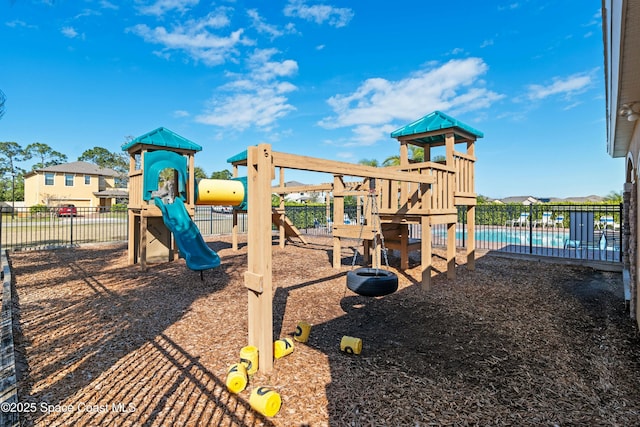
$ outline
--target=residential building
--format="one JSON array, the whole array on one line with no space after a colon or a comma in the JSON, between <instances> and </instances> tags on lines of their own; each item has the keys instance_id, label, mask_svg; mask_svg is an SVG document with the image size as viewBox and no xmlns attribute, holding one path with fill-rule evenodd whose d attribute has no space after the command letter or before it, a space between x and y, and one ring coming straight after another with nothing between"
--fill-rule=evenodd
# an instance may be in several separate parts
<instances>
[{"instance_id":1,"label":"residential building","mask_svg":"<svg viewBox=\"0 0 640 427\"><path fill-rule=\"evenodd\" d=\"M103 168L91 163L79 161L37 169L26 174L24 185L25 203L27 207L37 205L57 206L64 204L73 204L77 207L94 207L104 209L108 208L118 200L128 198L127 190L116 187L115 183L118 172L107 168Z\"/></svg>"},{"instance_id":2,"label":"residential building","mask_svg":"<svg viewBox=\"0 0 640 427\"><path fill-rule=\"evenodd\" d=\"M606 102L607 150L610 156L625 159L625 181L623 189L623 201L622 238L623 280L625 287L625 296L629 302L630 316L640 324L638 292L640 288L638 278L638 266L640 253L638 246L639 217L638 212L639 190L638 186L640 151L640 77L640 2L635 0L603 0L602 5ZM604 175L601 179L611 179Z\"/></svg>"}]
</instances>

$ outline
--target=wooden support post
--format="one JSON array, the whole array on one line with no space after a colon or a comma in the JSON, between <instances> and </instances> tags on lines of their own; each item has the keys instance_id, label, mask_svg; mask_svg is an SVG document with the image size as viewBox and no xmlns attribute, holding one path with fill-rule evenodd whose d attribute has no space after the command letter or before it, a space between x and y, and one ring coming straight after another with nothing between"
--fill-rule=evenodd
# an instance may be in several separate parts
<instances>
[{"instance_id":1,"label":"wooden support post","mask_svg":"<svg viewBox=\"0 0 640 427\"><path fill-rule=\"evenodd\" d=\"M468 206L467 209L467 270L475 270L475 210L476 206Z\"/></svg>"},{"instance_id":2,"label":"wooden support post","mask_svg":"<svg viewBox=\"0 0 640 427\"><path fill-rule=\"evenodd\" d=\"M344 181L342 176L336 175L334 178L334 225L342 225L344 221L344 198L343 194L345 189ZM334 235L333 240L333 268L337 269L341 268L341 238Z\"/></svg>"},{"instance_id":3,"label":"wooden support post","mask_svg":"<svg viewBox=\"0 0 640 427\"><path fill-rule=\"evenodd\" d=\"M139 257L139 261L142 271L147 271L147 266L146 262L147 254L147 239L148 219L145 215L141 215L140 222L140 245L139 249L140 253Z\"/></svg>"},{"instance_id":4,"label":"wooden support post","mask_svg":"<svg viewBox=\"0 0 640 427\"><path fill-rule=\"evenodd\" d=\"M455 137L453 133L447 133L445 136L446 161L446 165L450 167L454 167L454 157L455 141Z\"/></svg>"},{"instance_id":5,"label":"wooden support post","mask_svg":"<svg viewBox=\"0 0 640 427\"><path fill-rule=\"evenodd\" d=\"M279 194L279 215L278 219L279 221L278 225L279 233L279 247L283 249L285 246L286 239L285 224L285 218L284 220L285 212L285 203L284 194ZM285 170L282 166L279 169L279 187L285 187Z\"/></svg>"},{"instance_id":6,"label":"wooden support post","mask_svg":"<svg viewBox=\"0 0 640 427\"><path fill-rule=\"evenodd\" d=\"M400 268L403 270L407 270L409 267L409 235L408 224L400 224L400 235L401 259Z\"/></svg>"},{"instance_id":7,"label":"wooden support post","mask_svg":"<svg viewBox=\"0 0 640 427\"><path fill-rule=\"evenodd\" d=\"M128 208L128 265L133 265L137 262L138 256L136 244L136 234L135 229L136 223L135 219L136 217L132 210Z\"/></svg>"},{"instance_id":8,"label":"wooden support post","mask_svg":"<svg viewBox=\"0 0 640 427\"><path fill-rule=\"evenodd\" d=\"M446 251L447 263L447 278L451 279L455 279L456 275L455 267L456 245L456 223L450 223L447 227L447 247Z\"/></svg>"},{"instance_id":9,"label":"wooden support post","mask_svg":"<svg viewBox=\"0 0 640 427\"><path fill-rule=\"evenodd\" d=\"M258 364L260 372L269 373L273 368L273 291L272 286L271 191L272 161L271 146L267 144L261 144L256 147L249 147L247 163L248 175L248 254L247 258L248 270L245 276L245 284L248 294L248 344L258 348L259 354L259 360Z\"/></svg>"},{"instance_id":10,"label":"wooden support post","mask_svg":"<svg viewBox=\"0 0 640 427\"><path fill-rule=\"evenodd\" d=\"M422 283L422 290L426 292L430 289L431 283L432 261L431 229L431 221L429 216L421 216L421 261Z\"/></svg>"},{"instance_id":11,"label":"wooden support post","mask_svg":"<svg viewBox=\"0 0 640 427\"><path fill-rule=\"evenodd\" d=\"M408 167L409 163L408 152L408 143L405 141L401 141L400 146L400 167ZM400 185L400 198L399 198L401 206L398 208L406 208L407 199L408 195L409 187L407 182L401 182ZM392 207L397 207L398 203L394 200L395 198L390 195L392 202Z\"/></svg>"},{"instance_id":12,"label":"wooden support post","mask_svg":"<svg viewBox=\"0 0 640 427\"><path fill-rule=\"evenodd\" d=\"M238 251L238 213L234 208L232 215L232 250L237 251Z\"/></svg>"}]
</instances>

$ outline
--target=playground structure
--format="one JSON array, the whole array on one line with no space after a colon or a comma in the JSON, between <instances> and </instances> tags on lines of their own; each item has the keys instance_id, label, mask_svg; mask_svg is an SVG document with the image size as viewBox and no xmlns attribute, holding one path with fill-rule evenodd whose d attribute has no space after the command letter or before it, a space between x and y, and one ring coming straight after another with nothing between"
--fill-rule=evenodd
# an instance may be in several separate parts
<instances>
[{"instance_id":1,"label":"playground structure","mask_svg":"<svg viewBox=\"0 0 640 427\"><path fill-rule=\"evenodd\" d=\"M202 147L164 128L159 128L132 140L121 148L130 154L129 181L130 192L128 210L129 219L128 262L131 265L139 263L144 271L148 262L165 262L174 260L178 253L184 258L188 267L197 272L217 267L221 263L218 254L209 248L192 219L195 212L195 205L242 205L246 193L244 180L222 180L204 179L196 183L194 178L194 156ZM160 174L167 169L171 170L172 176L166 179L164 186L159 186Z\"/></svg>"},{"instance_id":2,"label":"playground structure","mask_svg":"<svg viewBox=\"0 0 640 427\"><path fill-rule=\"evenodd\" d=\"M270 144L253 146L227 161L233 165L233 176L239 180L239 167L246 167L246 189L241 202L230 196L238 196L222 182L219 192L213 184L207 195L198 194L193 177L194 155L201 147L162 128L137 138L122 148L130 153L129 264L140 262L144 269L148 258L174 260L176 239L181 253L194 248L195 268L189 265L188 253L186 257L188 267L200 271L217 266L220 261L206 252L206 246L197 230L191 230L188 218L193 216L196 204L223 204L234 205L232 246L238 248L238 212L246 212L248 217L248 258L244 281L248 295L248 344L259 349L259 370L269 373L273 367L273 338L272 225L275 221L280 230L280 246L288 235L299 234L294 228L287 228L282 202L277 210L272 208L271 194L285 194L284 182L285 170L291 169L333 174L332 186L322 185L317 188L331 190L333 197L333 268L341 268L341 252L343 244L354 239L362 239L364 255L368 259L372 242L383 236L388 248L400 250L402 270L408 268L410 251L420 249L422 289L430 288L432 269L431 227L436 224L447 224L447 278L455 278L457 206L467 205L467 269L475 269L475 243L474 239L476 195L474 189L475 141L482 133L440 112L436 111L392 133L400 144L399 165L379 168L272 151ZM367 195L375 190L380 228L372 226L372 209L366 212L352 224L344 224L344 197L351 195L359 197ZM164 209L158 190L158 173L168 167L175 169L174 181L182 208ZM408 156L410 144L423 149L425 161L413 164ZM409 239L409 224L421 224L421 239L414 241ZM431 149L444 145L445 155L442 161L431 161ZM277 168L279 169L279 186L274 190L271 184ZM362 178L360 183L348 183L344 177ZM456 144L464 144L467 152L455 151ZM169 226L174 219L179 221L176 227ZM153 198L155 205L148 203Z\"/></svg>"},{"instance_id":3,"label":"playground structure","mask_svg":"<svg viewBox=\"0 0 640 427\"><path fill-rule=\"evenodd\" d=\"M129 222L128 261L130 265L139 264L143 270L147 268L147 263L172 261L178 253L185 259L187 267L195 271L201 271L217 267L221 263L218 255L208 247L193 220L196 205L229 205L246 212L246 181L243 177L230 180L202 179L196 182L194 178L194 155L203 148L165 128L159 128L132 140L121 148L130 154L129 180L130 195L128 208ZM272 220L280 227L283 238L292 239L297 238L306 243L305 239L282 211L272 211ZM162 172L168 169L173 176L166 178L164 185L160 185ZM235 215L234 229L237 228L237 215Z\"/></svg>"},{"instance_id":4,"label":"playground structure","mask_svg":"<svg viewBox=\"0 0 640 427\"><path fill-rule=\"evenodd\" d=\"M249 344L258 347L260 371L271 372L273 365L273 317L271 205L272 182L277 167L280 172L280 189L284 184L284 170L292 169L333 174L333 266L340 269L342 244L348 239L363 239L366 253L377 233L383 233L388 247L401 250L401 268L408 268L408 255L411 250L420 249L422 286L425 290L430 287L432 267L431 227L436 224L447 224L447 278L455 278L457 205L467 205L467 269L475 269L475 215L476 197L474 186L475 141L482 133L440 112L436 111L392 133L400 143L400 165L382 168L326 160L272 151L271 146L267 144L249 147L247 151L228 160L233 166L233 175L238 176L241 165L247 168L248 195L248 269L245 275L245 285L248 289L248 314ZM365 195L371 179L375 179L381 230L374 230L370 216L360 224L344 224L344 197L348 195ZM410 163L408 145L416 145L424 150L424 162ZM446 154L443 162L430 162L431 148L444 145ZM421 240L411 242L408 237L408 224L421 224ZM361 184L347 186L344 180L346 176L364 178ZM466 152L455 151L456 144L465 144ZM237 245L236 227L232 241Z\"/></svg>"}]
</instances>

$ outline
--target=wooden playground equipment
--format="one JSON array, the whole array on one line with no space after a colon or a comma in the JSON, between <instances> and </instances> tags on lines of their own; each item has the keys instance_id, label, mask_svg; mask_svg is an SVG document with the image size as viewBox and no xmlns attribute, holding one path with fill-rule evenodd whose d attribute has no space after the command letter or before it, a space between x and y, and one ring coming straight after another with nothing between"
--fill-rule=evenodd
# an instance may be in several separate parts
<instances>
[{"instance_id":1,"label":"wooden playground equipment","mask_svg":"<svg viewBox=\"0 0 640 427\"><path fill-rule=\"evenodd\" d=\"M185 176L178 177L179 172L175 170L174 179L177 183L176 188L186 195L185 206L192 217L195 212L195 181L186 177L194 177L194 156L196 152L201 151L202 147L164 128L158 128L125 144L122 148L128 152L130 157L129 178L128 227L128 264L139 264L144 271L147 267L147 262L165 262L174 260L177 252L175 240L171 238L171 233L164 224L160 208L150 202L148 195L145 195L145 171L147 175L154 166L148 161L150 156L160 151L167 151L178 154L184 158ZM158 171L154 171L156 182ZM159 161L156 165L163 166Z\"/></svg>"},{"instance_id":2,"label":"wooden playground equipment","mask_svg":"<svg viewBox=\"0 0 640 427\"><path fill-rule=\"evenodd\" d=\"M250 147L246 152L229 160L233 166L234 176L238 176L240 166L247 167L248 197L248 268L244 278L248 293L248 342L259 349L259 369L267 373L273 369L273 295L272 272L272 214L271 197L276 168L280 169L280 186L283 186L285 169L292 169L333 174L333 268L341 268L341 249L345 240L363 238L366 252L376 233L383 233L389 247L401 250L401 268L407 268L409 250L420 248L422 288L426 290L430 285L432 269L432 251L431 234L433 224L447 224L447 278L455 278L457 205L467 206L467 269L475 269L475 215L476 195L474 189L474 146L476 139L483 136L480 132L440 112L435 112L396 131L391 135L400 142L400 165L382 168L359 165L271 151L271 146L266 144ZM353 194L364 195L371 179L375 179L381 230L371 228L371 217L364 219L364 224L344 224L344 197ZM416 145L424 149L424 163L411 163L408 156L408 145ZM446 154L443 162L430 162L431 147L444 146ZM409 241L408 224L421 224L421 237L419 241ZM349 176L363 178L361 185L347 187L344 178ZM466 152L455 151L456 144L465 144ZM233 244L237 249L237 232L235 219Z\"/></svg>"},{"instance_id":3,"label":"wooden playground equipment","mask_svg":"<svg viewBox=\"0 0 640 427\"><path fill-rule=\"evenodd\" d=\"M130 153L129 246L129 264L141 263L143 270L150 259L173 261L177 250L184 252L196 239L178 240L180 236L165 227L161 202L152 193L158 190L158 173L164 168L174 169L173 183L183 205L181 219L191 221L197 204L227 204L238 206L233 215L233 248L238 249L238 212L246 212L248 217L248 264L244 279L248 294L248 344L259 349L259 370L269 372L273 367L273 331L272 224L276 223L280 232L280 245L284 246L286 238L298 237L305 242L297 229L284 215L283 194L300 189L284 186L285 170L291 169L333 174L333 183L302 187L306 191L331 191L333 198L333 268L341 268L341 253L343 245L356 239L362 239L365 259L369 257L371 244L382 237L389 248L400 250L402 270L408 268L410 251L420 249L422 289L430 288L432 269L432 225L447 224L447 278L455 278L457 206L467 206L467 269L475 269L475 238L474 143L482 133L440 112L436 111L392 133L400 144L399 165L379 168L272 151L269 144L253 146L228 160L233 166L233 174L238 180L240 167L246 167L246 191L238 201L236 190L216 194L215 188L200 195L194 179L194 155L201 147L163 128L147 133L122 147ZM355 196L359 200L375 192L376 208L358 214L355 224L344 224L345 196ZM412 163L408 155L411 144L424 150L424 162ZM446 155L442 161L431 161L431 149L444 145ZM421 230L420 240L409 240L410 224L420 224ZM272 193L280 194L280 206L274 210L271 198ZM219 265L206 260L204 265L191 268L199 271ZM279 185L274 189L271 184L276 175L279 169ZM355 177L363 180L358 182L346 182L344 177ZM456 151L456 145L465 145L466 152ZM201 242L199 251L207 251L206 243ZM327 218L330 212L327 197ZM156 205L149 203L153 197Z\"/></svg>"}]
</instances>

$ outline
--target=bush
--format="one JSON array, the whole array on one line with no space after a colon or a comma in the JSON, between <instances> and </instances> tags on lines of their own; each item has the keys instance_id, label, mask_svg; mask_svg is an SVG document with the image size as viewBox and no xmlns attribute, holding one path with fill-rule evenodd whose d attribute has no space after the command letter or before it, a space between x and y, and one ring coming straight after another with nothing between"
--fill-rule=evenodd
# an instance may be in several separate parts
<instances>
[{"instance_id":1,"label":"bush","mask_svg":"<svg viewBox=\"0 0 640 427\"><path fill-rule=\"evenodd\" d=\"M34 205L29 208L30 213L33 215L41 214L44 213L48 212L48 207L45 205L40 204L38 205Z\"/></svg>"},{"instance_id":2,"label":"bush","mask_svg":"<svg viewBox=\"0 0 640 427\"><path fill-rule=\"evenodd\" d=\"M111 207L111 211L114 212L126 212L127 210L127 204L113 204Z\"/></svg>"}]
</instances>

